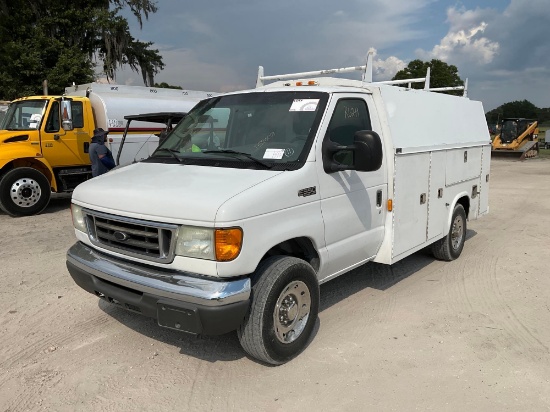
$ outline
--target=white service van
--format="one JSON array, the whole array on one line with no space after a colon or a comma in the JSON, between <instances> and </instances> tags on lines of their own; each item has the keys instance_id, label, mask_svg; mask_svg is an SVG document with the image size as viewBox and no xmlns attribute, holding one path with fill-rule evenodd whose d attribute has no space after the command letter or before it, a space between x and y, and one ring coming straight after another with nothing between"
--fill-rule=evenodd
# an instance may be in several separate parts
<instances>
[{"instance_id":1,"label":"white service van","mask_svg":"<svg viewBox=\"0 0 550 412\"><path fill-rule=\"evenodd\" d=\"M264 77L261 67L256 89L217 96L200 102L171 133L150 158L78 185L72 196L72 212L77 242L68 252L66 266L77 284L87 291L124 308L157 319L160 326L196 334L222 334L236 329L244 350L253 357L269 364L282 364L299 354L309 341L319 311L319 285L369 261L391 264L431 244L435 257L449 261L460 257L466 236L466 222L488 213L488 189L491 145L482 105L465 97L438 93L429 88L429 74L421 80L426 82L425 90L371 82L370 57L362 81L327 77L308 78L328 71ZM217 142L199 150L195 141ZM328 72L346 72L356 68L344 68Z\"/></svg>"}]
</instances>

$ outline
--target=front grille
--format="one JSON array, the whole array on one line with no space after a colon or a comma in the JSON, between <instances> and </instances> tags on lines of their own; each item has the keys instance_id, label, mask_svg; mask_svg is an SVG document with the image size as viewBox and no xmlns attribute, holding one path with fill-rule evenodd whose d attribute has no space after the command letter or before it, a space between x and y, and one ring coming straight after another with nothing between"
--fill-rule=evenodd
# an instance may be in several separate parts
<instances>
[{"instance_id":1,"label":"front grille","mask_svg":"<svg viewBox=\"0 0 550 412\"><path fill-rule=\"evenodd\" d=\"M157 262L168 263L173 260L177 226L173 225L109 215L89 210L85 210L87 226L90 240L94 245L123 254Z\"/></svg>"}]
</instances>

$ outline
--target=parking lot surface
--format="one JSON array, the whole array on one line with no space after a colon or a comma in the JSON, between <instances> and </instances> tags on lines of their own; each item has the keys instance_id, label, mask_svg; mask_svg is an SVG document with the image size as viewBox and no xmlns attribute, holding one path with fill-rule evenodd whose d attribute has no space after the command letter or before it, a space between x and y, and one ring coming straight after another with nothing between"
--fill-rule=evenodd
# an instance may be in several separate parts
<instances>
[{"instance_id":1,"label":"parking lot surface","mask_svg":"<svg viewBox=\"0 0 550 412\"><path fill-rule=\"evenodd\" d=\"M421 251L391 267L369 263L321 287L321 310L313 341L299 357L284 366L268 367L248 358L240 347L235 333L217 337L197 338L158 327L154 321L107 304L76 286L65 268L65 252L74 242L68 198L57 197L41 215L14 219L0 212L0 411L165 411L169 410L352 411L365 410L508 411L550 410L550 160L536 159L526 161L492 160L489 215L468 224L468 239L460 259L449 263L435 260L427 251Z\"/></svg>"}]
</instances>

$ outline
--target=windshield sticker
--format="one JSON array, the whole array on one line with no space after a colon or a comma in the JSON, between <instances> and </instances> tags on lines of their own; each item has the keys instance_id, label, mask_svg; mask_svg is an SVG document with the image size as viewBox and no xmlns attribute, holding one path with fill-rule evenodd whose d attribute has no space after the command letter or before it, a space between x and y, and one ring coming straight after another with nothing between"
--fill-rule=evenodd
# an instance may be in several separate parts
<instances>
[{"instance_id":1,"label":"windshield sticker","mask_svg":"<svg viewBox=\"0 0 550 412\"><path fill-rule=\"evenodd\" d=\"M317 109L317 104L318 106L319 99L294 99L294 100L289 110L291 112L314 111Z\"/></svg>"},{"instance_id":2,"label":"windshield sticker","mask_svg":"<svg viewBox=\"0 0 550 412\"><path fill-rule=\"evenodd\" d=\"M285 149L271 149L267 148L263 156L264 159L282 159L285 153Z\"/></svg>"}]
</instances>

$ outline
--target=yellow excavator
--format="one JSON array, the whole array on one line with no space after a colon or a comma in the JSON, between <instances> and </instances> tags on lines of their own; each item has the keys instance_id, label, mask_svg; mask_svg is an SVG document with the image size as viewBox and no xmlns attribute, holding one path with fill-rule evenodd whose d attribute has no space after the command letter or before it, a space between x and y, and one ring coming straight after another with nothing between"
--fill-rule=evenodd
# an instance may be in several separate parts
<instances>
[{"instance_id":1,"label":"yellow excavator","mask_svg":"<svg viewBox=\"0 0 550 412\"><path fill-rule=\"evenodd\" d=\"M521 160L538 156L539 151L538 136L539 131L538 124L536 120L521 118L504 118L499 124L499 133L494 139L492 143L492 155L506 155L517 156Z\"/></svg>"}]
</instances>

